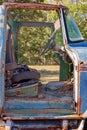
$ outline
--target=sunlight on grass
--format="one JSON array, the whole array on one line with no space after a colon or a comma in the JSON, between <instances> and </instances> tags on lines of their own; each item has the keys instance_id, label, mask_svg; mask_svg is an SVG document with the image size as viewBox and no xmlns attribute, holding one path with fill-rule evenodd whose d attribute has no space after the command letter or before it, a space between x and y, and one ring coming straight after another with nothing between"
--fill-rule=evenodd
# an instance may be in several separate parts
<instances>
[{"instance_id":1,"label":"sunlight on grass","mask_svg":"<svg viewBox=\"0 0 87 130\"><path fill-rule=\"evenodd\" d=\"M49 65L39 66L35 65L37 66L30 66L30 68L35 69L36 69L40 72L41 76L40 81L41 79L41 82L45 83L53 81L59 81L59 66L57 65L51 65L47 66Z\"/></svg>"}]
</instances>

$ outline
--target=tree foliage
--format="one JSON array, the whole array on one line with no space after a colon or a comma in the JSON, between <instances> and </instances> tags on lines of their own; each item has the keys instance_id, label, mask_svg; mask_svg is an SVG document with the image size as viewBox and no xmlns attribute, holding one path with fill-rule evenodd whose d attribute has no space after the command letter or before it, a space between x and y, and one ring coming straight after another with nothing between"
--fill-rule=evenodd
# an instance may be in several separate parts
<instances>
[{"instance_id":1,"label":"tree foliage","mask_svg":"<svg viewBox=\"0 0 87 130\"><path fill-rule=\"evenodd\" d=\"M81 32L84 38L87 39L87 4L75 4L74 6L70 4L68 6L70 9L71 13L76 21L77 25L78 25Z\"/></svg>"},{"instance_id":2,"label":"tree foliage","mask_svg":"<svg viewBox=\"0 0 87 130\"><path fill-rule=\"evenodd\" d=\"M53 23L52 26L46 26L42 25L46 23L42 23L41 26L41 27L37 24L36 27L34 22L34 26L30 27L31 26L25 27L27 26L23 27L20 27L19 31L18 32L18 49L19 63L23 63L26 64L26 63L31 64L46 64L44 63L50 64L48 63L53 63L53 58L52 60L53 54L51 51L49 51L42 56L40 56L40 54L47 42L53 30ZM18 22L22 21L37 22L44 22L44 21L50 24L50 22L52 23L57 19L57 15L56 11L50 11L34 10L28 10L30 11L22 10L10 10L13 18L14 20L14 21ZM18 15L15 15L16 14ZM46 62L47 61L49 62Z\"/></svg>"}]
</instances>

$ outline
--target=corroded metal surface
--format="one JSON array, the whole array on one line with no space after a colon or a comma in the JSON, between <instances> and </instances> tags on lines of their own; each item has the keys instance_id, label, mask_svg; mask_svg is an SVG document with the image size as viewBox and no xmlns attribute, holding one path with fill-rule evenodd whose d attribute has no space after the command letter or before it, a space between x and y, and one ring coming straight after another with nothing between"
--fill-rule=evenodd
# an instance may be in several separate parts
<instances>
[{"instance_id":1,"label":"corroded metal surface","mask_svg":"<svg viewBox=\"0 0 87 130\"><path fill-rule=\"evenodd\" d=\"M9 109L48 109L46 108L55 109L71 109L72 111L73 107L73 103L71 99L70 100L68 99L69 100L62 98L64 99L51 99L53 98L49 99L45 98L46 99L32 99L32 98L27 100L25 99L26 100L22 99L16 99L18 100L15 99L6 101L6 108Z\"/></svg>"},{"instance_id":2,"label":"corroded metal surface","mask_svg":"<svg viewBox=\"0 0 87 130\"><path fill-rule=\"evenodd\" d=\"M38 96L38 83L33 83L35 84L26 84L28 85L24 84L25 85L18 84L16 87L12 88L6 90L6 96L10 97L14 96L19 97L34 97ZM13 98L13 100L14 100L14 99ZM20 99L20 101L21 101L21 100Z\"/></svg>"},{"instance_id":3,"label":"corroded metal surface","mask_svg":"<svg viewBox=\"0 0 87 130\"><path fill-rule=\"evenodd\" d=\"M42 97L39 97L37 93L36 97L37 95L37 98L16 98L14 97L10 99L7 98L5 103L6 103L2 113L2 118L5 120L9 119L18 120L34 120L53 119L78 119L87 118L87 114L86 113L83 115L77 115L75 111L76 111L75 107L77 107L77 109L80 109L81 101L82 99L82 103L81 110L83 112L86 110L87 106L85 102L86 102L87 97L86 90L87 90L85 86L86 86L86 81L85 77L87 77L87 73L86 75L87 68L83 66L79 67L80 65L77 63L79 63L78 60L74 67L74 69L76 72L74 76L77 76L74 82L76 83L71 87L71 88L74 86L75 90L74 89L75 95L75 102L73 102L73 96L70 97L70 95L73 91L73 89L71 89L71 92L69 95L64 95L66 91L65 86L62 89L60 88L55 89L54 85L53 88L51 86L46 88L44 88L44 90L49 89L43 94L42 92ZM60 10L64 7L62 6L52 5L32 3L4 3L4 5L6 8L21 9L25 8L26 9L31 9L38 10L36 9L43 10ZM75 45L69 45L69 49L75 49L75 52L73 52L74 57L73 62L75 63L74 60L74 59L76 60L78 54L79 60L85 61L87 57L86 55L84 57L84 53L86 54L87 52L87 45L84 43L82 43L80 47L80 49L78 45L74 46ZM25 23L21 22L22 26L25 26L30 24L32 23ZM68 126L68 123L65 123L63 126L64 130L67 124ZM4 68L4 62L1 63L3 70ZM79 69L81 71L80 74L78 73ZM79 91L81 90L80 97L79 95ZM44 23L44 27L45 26L48 24ZM60 94L58 96L58 92L60 92ZM63 16L62 18L61 22L63 20ZM84 49L85 47L85 51L83 51ZM63 23L61 24L64 24L64 20ZM17 31L16 29L15 33ZM66 34L62 35L65 36L65 35ZM80 80L79 77L79 75L80 76ZM32 94L34 92L33 90ZM49 94L47 93L48 91L49 93ZM54 94L54 95L51 94L55 93ZM66 37L65 40L67 39ZM63 93L61 93L62 92L63 90ZM4 56L3 54L2 56ZM79 84L80 82L80 86ZM75 86L76 84L76 88ZM51 130L51 128L49 129ZM37 26L37 23L36 24ZM64 30L64 27L63 28ZM65 43L66 45L66 42ZM67 52L67 49L66 50Z\"/></svg>"},{"instance_id":4,"label":"corroded metal surface","mask_svg":"<svg viewBox=\"0 0 87 130\"><path fill-rule=\"evenodd\" d=\"M57 120L53 121L54 120L47 120L39 121L41 120L36 121L34 120L32 121L19 121L21 122L17 121L13 121L13 126L14 128L18 128L22 130L24 130L24 129L27 130L27 129L31 130L55 130L60 127L59 126L61 123L61 121L56 122L58 121ZM45 124L45 125L44 126L44 124ZM25 129L25 128L26 128L26 129Z\"/></svg>"},{"instance_id":5,"label":"corroded metal surface","mask_svg":"<svg viewBox=\"0 0 87 130\"><path fill-rule=\"evenodd\" d=\"M42 87L40 86L41 87L38 93L38 97L33 98L25 97L20 97L16 96L15 98L13 97L6 97L6 103L5 108L2 114L3 117L4 115L4 119L36 119L55 119L61 116L66 115L74 114L75 112L74 105L73 101L72 94L70 94L72 91L72 85L69 81L68 85L67 82L62 82L64 83L58 82L51 82L45 86L42 85ZM43 96L39 96L40 93ZM65 85L66 87L66 88L64 87ZM48 87L50 86L51 88ZM63 90L64 88L64 92ZM55 92L56 90L56 94Z\"/></svg>"},{"instance_id":6,"label":"corroded metal surface","mask_svg":"<svg viewBox=\"0 0 87 130\"><path fill-rule=\"evenodd\" d=\"M0 127L0 130L5 130L5 127Z\"/></svg>"},{"instance_id":7,"label":"corroded metal surface","mask_svg":"<svg viewBox=\"0 0 87 130\"><path fill-rule=\"evenodd\" d=\"M5 62L5 45L6 33L5 35L6 28L5 13L5 8L2 6L0 6L0 112L1 114L1 110L3 106L4 102L4 88L5 82L4 84L5 77L4 76Z\"/></svg>"},{"instance_id":8,"label":"corroded metal surface","mask_svg":"<svg viewBox=\"0 0 87 130\"><path fill-rule=\"evenodd\" d=\"M77 71L75 68L75 72L76 70L78 74L77 77L77 84L78 82L77 89L77 97L78 101L77 105L78 113L82 113L86 111L87 109L86 100L87 102L87 92L86 94L87 89L86 86L87 82L86 78L87 80L87 68L86 64L87 60L87 42L83 41L78 44L77 43L71 44L69 46L71 50L73 49L74 50L76 55L77 55L77 58L79 62L78 64Z\"/></svg>"},{"instance_id":9,"label":"corroded metal surface","mask_svg":"<svg viewBox=\"0 0 87 130\"><path fill-rule=\"evenodd\" d=\"M81 104L80 110L82 113L85 112L87 109L87 102L86 104L87 100L87 71L81 71L80 74L80 90Z\"/></svg>"},{"instance_id":10,"label":"corroded metal surface","mask_svg":"<svg viewBox=\"0 0 87 130\"><path fill-rule=\"evenodd\" d=\"M79 70L83 72L87 71L87 65L81 65L79 69Z\"/></svg>"},{"instance_id":11,"label":"corroded metal surface","mask_svg":"<svg viewBox=\"0 0 87 130\"><path fill-rule=\"evenodd\" d=\"M25 8L34 9L38 9L41 10L39 9L44 10L58 10L64 6L52 5L48 4L44 4L30 3L15 3L11 2L13 3L4 3L5 7L16 8Z\"/></svg>"},{"instance_id":12,"label":"corroded metal surface","mask_svg":"<svg viewBox=\"0 0 87 130\"><path fill-rule=\"evenodd\" d=\"M63 114L63 115L46 115L44 114L44 115L42 115L42 116L40 115L40 116L33 116L33 117L30 117L28 116L28 117L21 115L20 116L15 114L13 115L11 113L10 114L8 112L6 116L5 114L2 114L3 115L3 118L0 119L7 120L9 119L9 120L39 120L40 119L40 120L43 120L43 119L83 119L83 115L78 115L78 114L71 113L71 112L65 115ZM87 116L85 118L87 118ZM71 113L71 114L70 114Z\"/></svg>"},{"instance_id":13,"label":"corroded metal surface","mask_svg":"<svg viewBox=\"0 0 87 130\"><path fill-rule=\"evenodd\" d=\"M42 93L43 96L41 97L31 98L25 97L27 98L21 98L15 97L15 100L14 97L9 98L8 96L6 99L6 105L4 110L2 114L4 117L4 119L10 119L8 118L17 119L55 119L61 116L66 115L68 117L67 115L73 114L75 113L73 101L72 96L71 97L69 96L68 95L63 97L63 92L62 95L61 94L60 98L55 95L56 96L49 95L51 94L46 94ZM57 85L56 88L57 90ZM52 89L53 91L53 86ZM55 90L55 87L54 88Z\"/></svg>"}]
</instances>

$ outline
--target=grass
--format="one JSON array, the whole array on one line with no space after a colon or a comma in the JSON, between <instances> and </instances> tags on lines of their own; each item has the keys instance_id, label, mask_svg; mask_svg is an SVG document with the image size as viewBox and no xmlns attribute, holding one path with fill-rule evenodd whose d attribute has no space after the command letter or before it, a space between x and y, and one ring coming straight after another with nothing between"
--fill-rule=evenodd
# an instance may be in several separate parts
<instances>
[{"instance_id":1,"label":"grass","mask_svg":"<svg viewBox=\"0 0 87 130\"><path fill-rule=\"evenodd\" d=\"M37 65L35 66L29 66L33 69L35 69L39 71L41 76L40 81L41 79L41 82L45 83L53 81L58 81L59 79L59 66L57 65L45 65L41 66L43 65L39 66Z\"/></svg>"}]
</instances>

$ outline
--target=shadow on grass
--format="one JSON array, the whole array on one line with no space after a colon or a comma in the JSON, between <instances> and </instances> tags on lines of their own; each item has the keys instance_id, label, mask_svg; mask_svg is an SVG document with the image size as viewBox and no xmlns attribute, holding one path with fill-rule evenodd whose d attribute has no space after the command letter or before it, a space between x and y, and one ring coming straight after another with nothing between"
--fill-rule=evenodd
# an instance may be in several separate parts
<instances>
[{"instance_id":1,"label":"shadow on grass","mask_svg":"<svg viewBox=\"0 0 87 130\"><path fill-rule=\"evenodd\" d=\"M59 75L59 71L55 71L45 70L39 70L39 72L43 75Z\"/></svg>"}]
</instances>

